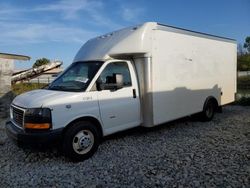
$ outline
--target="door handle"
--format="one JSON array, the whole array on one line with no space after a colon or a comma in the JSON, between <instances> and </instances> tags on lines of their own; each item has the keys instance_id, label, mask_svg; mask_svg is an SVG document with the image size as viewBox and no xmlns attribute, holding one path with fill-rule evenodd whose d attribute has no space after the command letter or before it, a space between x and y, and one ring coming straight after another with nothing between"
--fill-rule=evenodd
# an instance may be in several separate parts
<instances>
[{"instance_id":1,"label":"door handle","mask_svg":"<svg viewBox=\"0 0 250 188\"><path fill-rule=\"evenodd\" d=\"M133 89L133 98L136 98L136 89Z\"/></svg>"}]
</instances>

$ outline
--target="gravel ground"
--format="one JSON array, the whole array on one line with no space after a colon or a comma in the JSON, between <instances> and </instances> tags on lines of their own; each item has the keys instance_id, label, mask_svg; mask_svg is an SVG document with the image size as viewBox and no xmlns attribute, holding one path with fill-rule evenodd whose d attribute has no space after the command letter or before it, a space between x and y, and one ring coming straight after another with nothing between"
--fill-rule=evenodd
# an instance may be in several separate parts
<instances>
[{"instance_id":1,"label":"gravel ground","mask_svg":"<svg viewBox=\"0 0 250 188\"><path fill-rule=\"evenodd\" d=\"M98 151L91 159L78 163L72 163L65 158L54 148L47 149L46 151L37 151L25 149L21 149L14 145L6 136L4 130L4 120L1 121L0 130L0 187L59 187L152 187L250 187L250 107L232 106L227 106L223 108L223 114L216 114L214 121L203 123L187 118L150 129L142 128L138 128L107 137L100 146Z\"/></svg>"}]
</instances>

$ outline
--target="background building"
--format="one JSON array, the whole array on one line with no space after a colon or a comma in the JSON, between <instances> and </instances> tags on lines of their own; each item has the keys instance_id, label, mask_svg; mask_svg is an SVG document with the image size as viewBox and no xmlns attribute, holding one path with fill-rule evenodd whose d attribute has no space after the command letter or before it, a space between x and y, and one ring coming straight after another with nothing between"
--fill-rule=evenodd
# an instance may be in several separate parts
<instances>
[{"instance_id":1,"label":"background building","mask_svg":"<svg viewBox=\"0 0 250 188\"><path fill-rule=\"evenodd\" d=\"M51 83L63 70L63 68L59 67L60 68L55 68L48 71L42 73L42 74L35 78L29 80L30 83L45 83L43 84Z\"/></svg>"},{"instance_id":2,"label":"background building","mask_svg":"<svg viewBox=\"0 0 250 188\"><path fill-rule=\"evenodd\" d=\"M27 56L14 54L0 53L0 118L7 117L8 113L9 106L14 96L13 95L11 91L11 79L14 68L14 61L17 60L25 61L30 60L30 57Z\"/></svg>"}]
</instances>

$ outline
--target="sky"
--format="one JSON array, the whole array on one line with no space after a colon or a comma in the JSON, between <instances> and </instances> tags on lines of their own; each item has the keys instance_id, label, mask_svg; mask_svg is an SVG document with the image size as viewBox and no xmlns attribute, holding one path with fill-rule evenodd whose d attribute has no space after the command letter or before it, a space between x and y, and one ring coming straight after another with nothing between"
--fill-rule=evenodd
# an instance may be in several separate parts
<instances>
[{"instance_id":1,"label":"sky","mask_svg":"<svg viewBox=\"0 0 250 188\"><path fill-rule=\"evenodd\" d=\"M30 61L15 63L16 69L30 68L36 59L45 57L52 60L59 60L63 61L63 68L67 67L72 62L75 55L81 46L89 39L121 28L149 21L154 21L165 24L230 38L236 39L238 43L244 43L246 36L250 36L250 0L156 0L152 1L148 0L0 0L0 52L26 55L31 57Z\"/></svg>"}]
</instances>

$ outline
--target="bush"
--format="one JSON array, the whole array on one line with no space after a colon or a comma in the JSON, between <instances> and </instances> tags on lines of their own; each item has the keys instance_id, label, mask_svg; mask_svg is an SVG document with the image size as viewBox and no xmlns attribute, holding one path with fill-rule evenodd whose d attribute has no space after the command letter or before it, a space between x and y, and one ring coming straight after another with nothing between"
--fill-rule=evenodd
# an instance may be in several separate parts
<instances>
[{"instance_id":1,"label":"bush","mask_svg":"<svg viewBox=\"0 0 250 188\"><path fill-rule=\"evenodd\" d=\"M240 89L250 89L250 74L249 76L245 76L239 77L237 79L237 88Z\"/></svg>"},{"instance_id":2,"label":"bush","mask_svg":"<svg viewBox=\"0 0 250 188\"><path fill-rule=\"evenodd\" d=\"M46 58L40 58L42 59L37 59L35 63L33 64L33 68L38 67L42 65L45 65L50 63L50 60Z\"/></svg>"},{"instance_id":3,"label":"bush","mask_svg":"<svg viewBox=\"0 0 250 188\"><path fill-rule=\"evenodd\" d=\"M240 71L250 71L250 54L246 54L238 56L237 61L237 70Z\"/></svg>"}]
</instances>

